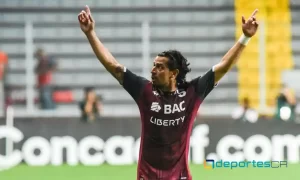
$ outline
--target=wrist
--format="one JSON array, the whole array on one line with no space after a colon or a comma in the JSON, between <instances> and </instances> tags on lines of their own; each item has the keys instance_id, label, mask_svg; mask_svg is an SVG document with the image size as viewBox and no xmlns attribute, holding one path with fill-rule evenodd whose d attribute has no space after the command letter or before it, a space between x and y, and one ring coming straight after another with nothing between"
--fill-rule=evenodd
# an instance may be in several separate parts
<instances>
[{"instance_id":1,"label":"wrist","mask_svg":"<svg viewBox=\"0 0 300 180\"><path fill-rule=\"evenodd\" d=\"M95 31L93 30L89 30L91 31L85 32L85 34L87 37L95 35Z\"/></svg>"},{"instance_id":2,"label":"wrist","mask_svg":"<svg viewBox=\"0 0 300 180\"><path fill-rule=\"evenodd\" d=\"M248 37L243 34L242 34L239 39L238 42L241 44L246 46L249 42L251 38L252 37Z\"/></svg>"}]
</instances>

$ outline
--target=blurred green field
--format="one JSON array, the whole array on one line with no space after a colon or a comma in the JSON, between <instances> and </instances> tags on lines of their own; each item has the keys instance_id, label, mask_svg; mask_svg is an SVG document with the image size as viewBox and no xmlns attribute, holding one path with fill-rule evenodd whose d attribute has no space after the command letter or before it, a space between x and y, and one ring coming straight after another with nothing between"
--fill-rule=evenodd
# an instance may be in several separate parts
<instances>
[{"instance_id":1,"label":"blurred green field","mask_svg":"<svg viewBox=\"0 0 300 180\"><path fill-rule=\"evenodd\" d=\"M116 166L104 165L96 167L76 166L73 167L65 165L57 167L52 166L40 167L30 167L26 165L21 165L5 171L0 171L0 180L103 180L101 179L110 180L135 180L136 176L136 165L128 166ZM204 169L202 165L192 165L190 166L193 176L193 180L255 180L286 180L284 179L295 180L300 179L300 164L293 164L288 166L288 168L269 169L247 168L242 169L242 168L232 170L223 168L219 169L209 170Z\"/></svg>"}]
</instances>

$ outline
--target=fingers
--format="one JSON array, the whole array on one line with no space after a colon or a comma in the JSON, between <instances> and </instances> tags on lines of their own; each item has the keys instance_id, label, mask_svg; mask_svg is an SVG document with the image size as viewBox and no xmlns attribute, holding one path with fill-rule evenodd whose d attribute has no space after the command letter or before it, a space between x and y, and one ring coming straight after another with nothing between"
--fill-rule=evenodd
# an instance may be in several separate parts
<instances>
[{"instance_id":1,"label":"fingers","mask_svg":"<svg viewBox=\"0 0 300 180\"><path fill-rule=\"evenodd\" d=\"M90 9L87 4L85 7L85 10L88 15L88 17L91 13Z\"/></svg>"},{"instance_id":2,"label":"fingers","mask_svg":"<svg viewBox=\"0 0 300 180\"><path fill-rule=\"evenodd\" d=\"M256 21L256 19L255 15L257 14L258 10L259 9L255 9L255 10L251 15L247 21L251 21L252 24L252 21ZM244 17L244 16L243 15L243 17Z\"/></svg>"},{"instance_id":3,"label":"fingers","mask_svg":"<svg viewBox=\"0 0 300 180\"><path fill-rule=\"evenodd\" d=\"M257 28L259 25L260 24L256 21L252 21L251 24L256 26Z\"/></svg>"},{"instance_id":4,"label":"fingers","mask_svg":"<svg viewBox=\"0 0 300 180\"><path fill-rule=\"evenodd\" d=\"M252 17L253 17L257 14L258 10L259 9L255 9L251 16Z\"/></svg>"},{"instance_id":5,"label":"fingers","mask_svg":"<svg viewBox=\"0 0 300 180\"><path fill-rule=\"evenodd\" d=\"M83 22L83 13L82 12L78 14L78 18L79 22Z\"/></svg>"},{"instance_id":6,"label":"fingers","mask_svg":"<svg viewBox=\"0 0 300 180\"><path fill-rule=\"evenodd\" d=\"M89 19L88 15L85 11L83 14L84 19L87 20Z\"/></svg>"},{"instance_id":7,"label":"fingers","mask_svg":"<svg viewBox=\"0 0 300 180\"><path fill-rule=\"evenodd\" d=\"M257 14L258 10L259 9L255 9L255 10L251 15L249 19L251 22L252 23L254 21L256 21L256 19L255 15Z\"/></svg>"},{"instance_id":8,"label":"fingers","mask_svg":"<svg viewBox=\"0 0 300 180\"><path fill-rule=\"evenodd\" d=\"M78 14L78 19L80 23L84 23L88 21L89 19L89 17L86 12L82 10L81 13Z\"/></svg>"},{"instance_id":9,"label":"fingers","mask_svg":"<svg viewBox=\"0 0 300 180\"><path fill-rule=\"evenodd\" d=\"M258 22L257 24L255 15L257 14L258 10L259 9L255 9L253 13L252 13L250 17L246 22L244 16L242 16L242 20L243 24L247 23L248 24L254 24L258 26Z\"/></svg>"},{"instance_id":10,"label":"fingers","mask_svg":"<svg viewBox=\"0 0 300 180\"><path fill-rule=\"evenodd\" d=\"M246 17L242 16L242 24L245 24L246 22L245 18Z\"/></svg>"},{"instance_id":11,"label":"fingers","mask_svg":"<svg viewBox=\"0 0 300 180\"><path fill-rule=\"evenodd\" d=\"M94 22L94 20L92 16L91 15L90 13L89 15L89 20L92 22Z\"/></svg>"},{"instance_id":12,"label":"fingers","mask_svg":"<svg viewBox=\"0 0 300 180\"><path fill-rule=\"evenodd\" d=\"M80 11L82 12L78 14L78 20L82 23L84 20L83 11Z\"/></svg>"},{"instance_id":13,"label":"fingers","mask_svg":"<svg viewBox=\"0 0 300 180\"><path fill-rule=\"evenodd\" d=\"M92 22L94 22L94 20L92 16L91 17L91 12L89 7L87 4L85 10L87 13L88 19Z\"/></svg>"},{"instance_id":14,"label":"fingers","mask_svg":"<svg viewBox=\"0 0 300 180\"><path fill-rule=\"evenodd\" d=\"M85 9L86 10L82 10L78 15L78 20L82 23L84 23L90 20L92 22L94 22L93 18L92 18L90 9L86 4Z\"/></svg>"}]
</instances>

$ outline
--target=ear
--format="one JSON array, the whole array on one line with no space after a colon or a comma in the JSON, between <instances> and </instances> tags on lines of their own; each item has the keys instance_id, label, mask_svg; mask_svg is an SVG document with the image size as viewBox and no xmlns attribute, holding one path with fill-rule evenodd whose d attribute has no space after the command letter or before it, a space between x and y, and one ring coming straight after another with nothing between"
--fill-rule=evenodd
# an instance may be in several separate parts
<instances>
[{"instance_id":1,"label":"ear","mask_svg":"<svg viewBox=\"0 0 300 180\"><path fill-rule=\"evenodd\" d=\"M179 74L179 70L177 69L171 71L172 77L172 78L176 79L177 75Z\"/></svg>"}]
</instances>

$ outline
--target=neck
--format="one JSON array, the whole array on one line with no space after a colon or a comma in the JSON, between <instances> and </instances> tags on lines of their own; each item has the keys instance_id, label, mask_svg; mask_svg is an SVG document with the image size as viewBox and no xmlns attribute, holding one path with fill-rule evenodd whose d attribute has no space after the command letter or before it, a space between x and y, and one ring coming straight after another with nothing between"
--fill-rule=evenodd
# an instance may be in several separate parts
<instances>
[{"instance_id":1,"label":"neck","mask_svg":"<svg viewBox=\"0 0 300 180\"><path fill-rule=\"evenodd\" d=\"M160 90L164 92L172 92L176 91L177 87L176 87L175 83L170 83L169 85L165 86L159 87Z\"/></svg>"}]
</instances>

